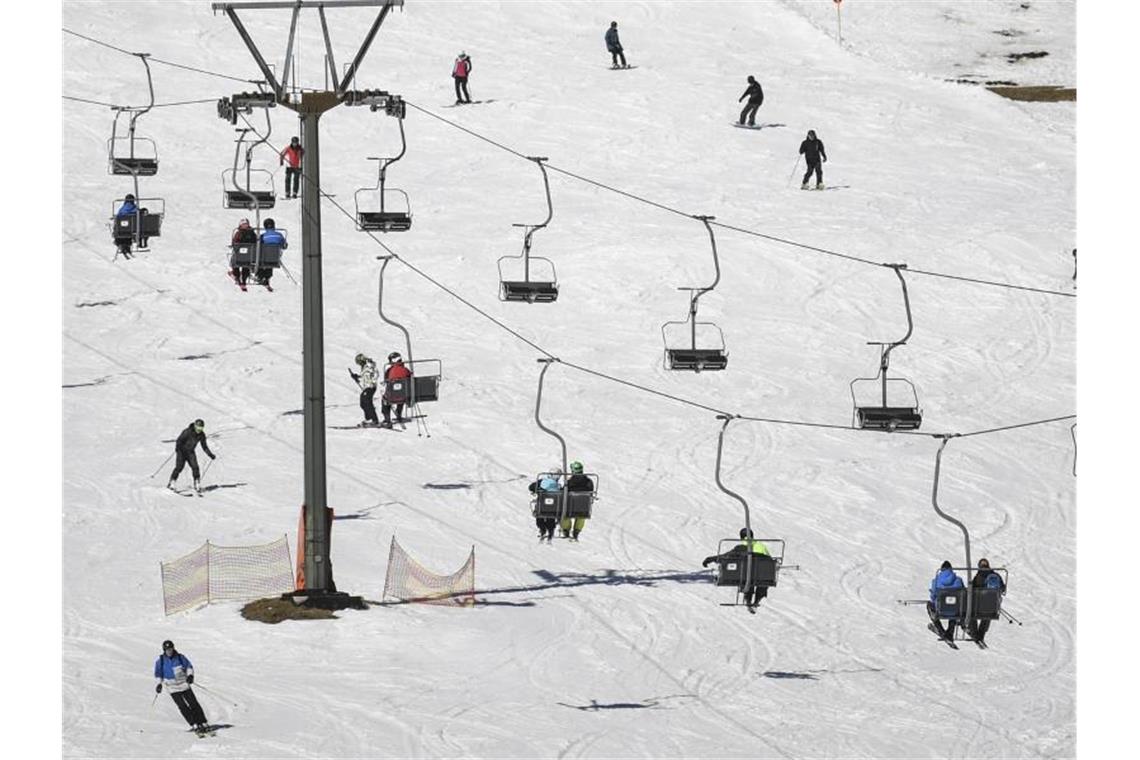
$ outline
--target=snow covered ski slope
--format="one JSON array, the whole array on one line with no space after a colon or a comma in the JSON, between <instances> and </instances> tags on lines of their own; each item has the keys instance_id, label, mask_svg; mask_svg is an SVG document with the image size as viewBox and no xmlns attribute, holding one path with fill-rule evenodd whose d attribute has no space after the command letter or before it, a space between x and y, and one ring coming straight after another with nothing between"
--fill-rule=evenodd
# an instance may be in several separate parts
<instances>
[{"instance_id":1,"label":"snow covered ski slope","mask_svg":"<svg viewBox=\"0 0 1140 760\"><path fill-rule=\"evenodd\" d=\"M1019 30L1052 54L1036 83L1073 85L1075 16L1073 3L926 3L890 18L890 40L874 36L854 3L839 46L830 3L630 2L459 3L412 0L385 21L355 81L405 97L408 151L387 178L410 195L412 229L376 237L402 258L386 268L384 309L411 330L417 357L442 359L441 399L399 435L359 428L358 389L345 371L358 351L381 360L404 339L377 315L378 242L353 228L353 192L376 183L375 157L399 150L396 120L364 108L336 108L321 119L322 218L329 501L337 513L332 542L338 588L379 601L391 536L429 569L452 573L475 545L477 604L469 610L398 604L341 613L339 621L246 622L232 603L164 617L159 565L210 541L228 547L294 537L303 490L300 286L278 271L272 289L239 290L226 274L230 236L245 211L222 209L221 172L233 165L234 127L216 116L216 100L250 89L258 70L230 22L194 2L64 2L63 95L109 104L146 104L146 74L137 58L98 43L150 54L157 106L137 126L159 146L160 172L140 180L144 196L165 199L163 234L133 260L115 260L106 220L131 180L106 174L107 106L64 101L63 324L64 498L64 754L69 757L921 757L1063 757L1075 754L1075 485L1071 420L950 439L943 456L939 505L969 526L974 556L1010 570L1006 608L1024 624L993 623L984 651L967 642L954 652L926 630L926 611L897 601L922 598L941 560L965 561L961 533L930 506L937 433L976 433L1075 413L1075 103L1017 103L952 79L985 52L938 8L986 28ZM744 523L740 508L713 480L720 412L741 416L726 432L722 480L749 501L757 536L786 539L789 566L755 615L748 615L699 563ZM600 481L600 498L579 542L538 543L526 484L561 459L557 443L533 423L542 356L559 357L545 377L543 419ZM851 430L850 380L876 374L879 342L899 339L908 329L897 276L879 263L905 263L914 334L891 355L891 371L914 382L925 417L918 435ZM689 286L708 285L714 274L707 229L688 215L714 215L721 282L700 300L700 316L723 329L730 359L724 372L671 372L663 367L662 322L686 318ZM548 304L500 303L496 259L520 253L523 230L546 215L542 176L527 156L549 156L553 217L532 244L558 268L559 300ZM233 725L206 740L189 733L165 693L152 707L151 667L165 638L194 659L198 697L211 723ZM163 489L174 436L201 416L216 455L199 499ZM298 131L294 113L277 107L263 167L276 171L278 207L264 213L290 234L285 266L301 276L300 202L285 200L275 153ZM338 67L349 61L374 14L363 8L327 9ZM324 88L320 20L306 9L298 33L300 84ZM252 10L241 16L271 61L283 61L290 13ZM799 146L809 128L826 143L825 192L800 192ZM749 73L765 87L756 130L732 129ZM472 57L471 106L455 108L450 65L462 49ZM612 72L601 35L615 18L632 71Z\"/></svg>"}]
</instances>

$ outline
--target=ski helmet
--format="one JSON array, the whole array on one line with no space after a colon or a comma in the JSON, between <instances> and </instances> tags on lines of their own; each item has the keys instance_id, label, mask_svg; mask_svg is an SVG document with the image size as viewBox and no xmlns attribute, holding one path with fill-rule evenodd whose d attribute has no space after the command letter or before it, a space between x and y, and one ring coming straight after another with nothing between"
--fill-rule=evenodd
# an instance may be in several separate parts
<instances>
[{"instance_id":1,"label":"ski helmet","mask_svg":"<svg viewBox=\"0 0 1140 760\"><path fill-rule=\"evenodd\" d=\"M164 640L162 643L162 650L174 650L174 643L170 640Z\"/></svg>"},{"instance_id":2,"label":"ski helmet","mask_svg":"<svg viewBox=\"0 0 1140 760\"><path fill-rule=\"evenodd\" d=\"M400 352L392 352L387 356L388 361L393 363L402 361L402 358Z\"/></svg>"},{"instance_id":3,"label":"ski helmet","mask_svg":"<svg viewBox=\"0 0 1140 760\"><path fill-rule=\"evenodd\" d=\"M739 537L742 539L747 539L752 538L752 532L747 528L743 528L740 530Z\"/></svg>"},{"instance_id":4,"label":"ski helmet","mask_svg":"<svg viewBox=\"0 0 1140 760\"><path fill-rule=\"evenodd\" d=\"M268 218L264 220L264 227L267 229L275 229L275 222L272 218Z\"/></svg>"},{"instance_id":5,"label":"ski helmet","mask_svg":"<svg viewBox=\"0 0 1140 760\"><path fill-rule=\"evenodd\" d=\"M944 570L948 569L952 569L952 566L949 560L946 560L941 563L940 569Z\"/></svg>"},{"instance_id":6,"label":"ski helmet","mask_svg":"<svg viewBox=\"0 0 1140 760\"><path fill-rule=\"evenodd\" d=\"M581 473L585 470L583 464L579 461L575 461L570 464L570 471L573 473Z\"/></svg>"},{"instance_id":7,"label":"ski helmet","mask_svg":"<svg viewBox=\"0 0 1140 760\"><path fill-rule=\"evenodd\" d=\"M981 558L978 562L978 569L989 569L990 565L989 560L985 558Z\"/></svg>"},{"instance_id":8,"label":"ski helmet","mask_svg":"<svg viewBox=\"0 0 1140 760\"><path fill-rule=\"evenodd\" d=\"M125 201L127 201L134 202L136 199L134 195L129 193L125 196Z\"/></svg>"},{"instance_id":9,"label":"ski helmet","mask_svg":"<svg viewBox=\"0 0 1140 760\"><path fill-rule=\"evenodd\" d=\"M554 465L550 470L549 474L556 476L560 476L562 473L562 468L558 465Z\"/></svg>"},{"instance_id":10,"label":"ski helmet","mask_svg":"<svg viewBox=\"0 0 1140 760\"><path fill-rule=\"evenodd\" d=\"M362 353L358 353L355 357L356 364L363 366L367 361L367 357Z\"/></svg>"},{"instance_id":11,"label":"ski helmet","mask_svg":"<svg viewBox=\"0 0 1140 760\"><path fill-rule=\"evenodd\" d=\"M194 421L194 427L200 429L204 429L205 424L203 420L199 418Z\"/></svg>"},{"instance_id":12,"label":"ski helmet","mask_svg":"<svg viewBox=\"0 0 1140 760\"><path fill-rule=\"evenodd\" d=\"M290 143L294 145L299 144L299 137L297 136L292 136Z\"/></svg>"},{"instance_id":13,"label":"ski helmet","mask_svg":"<svg viewBox=\"0 0 1140 760\"><path fill-rule=\"evenodd\" d=\"M809 130L807 134L807 138L812 140L816 139L816 134L813 130Z\"/></svg>"},{"instance_id":14,"label":"ski helmet","mask_svg":"<svg viewBox=\"0 0 1140 760\"><path fill-rule=\"evenodd\" d=\"M239 225L241 227L248 227L250 226L250 222L248 218L244 218L240 220Z\"/></svg>"}]
</instances>

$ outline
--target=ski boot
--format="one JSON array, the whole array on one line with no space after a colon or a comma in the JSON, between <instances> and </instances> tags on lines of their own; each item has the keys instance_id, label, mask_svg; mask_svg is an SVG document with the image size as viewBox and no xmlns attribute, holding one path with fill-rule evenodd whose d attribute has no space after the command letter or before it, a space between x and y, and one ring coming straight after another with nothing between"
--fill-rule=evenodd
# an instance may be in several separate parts
<instances>
[{"instance_id":1,"label":"ski boot","mask_svg":"<svg viewBox=\"0 0 1140 760\"><path fill-rule=\"evenodd\" d=\"M824 186L822 182L817 182L815 188L817 190L823 190Z\"/></svg>"},{"instance_id":2,"label":"ski boot","mask_svg":"<svg viewBox=\"0 0 1140 760\"><path fill-rule=\"evenodd\" d=\"M806 181L801 184L801 190L807 190L808 188L808 184Z\"/></svg>"},{"instance_id":3,"label":"ski boot","mask_svg":"<svg viewBox=\"0 0 1140 760\"><path fill-rule=\"evenodd\" d=\"M578 541L580 532L579 530L574 530L571 537L573 541Z\"/></svg>"},{"instance_id":4,"label":"ski boot","mask_svg":"<svg viewBox=\"0 0 1140 760\"><path fill-rule=\"evenodd\" d=\"M199 479L194 479L193 484L193 489L197 494L201 495L201 488Z\"/></svg>"}]
</instances>

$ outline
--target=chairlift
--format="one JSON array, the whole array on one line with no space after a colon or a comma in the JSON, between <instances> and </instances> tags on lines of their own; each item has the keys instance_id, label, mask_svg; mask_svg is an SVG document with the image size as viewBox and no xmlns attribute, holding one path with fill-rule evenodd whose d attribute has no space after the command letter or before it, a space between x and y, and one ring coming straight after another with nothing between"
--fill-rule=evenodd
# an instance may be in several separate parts
<instances>
[{"instance_id":1,"label":"chairlift","mask_svg":"<svg viewBox=\"0 0 1140 760\"><path fill-rule=\"evenodd\" d=\"M267 143L272 128L266 108L267 131L263 134L257 133L250 127L235 130L239 135L235 145L233 167L222 172L223 194L223 208L234 209L255 211L274 208L276 197L273 173L266 169L252 169L252 156L255 149L259 146ZM259 139L245 147L244 156L244 168L239 172L239 162L247 134L252 131L259 135ZM244 186L240 179L244 176Z\"/></svg>"},{"instance_id":2,"label":"chairlift","mask_svg":"<svg viewBox=\"0 0 1140 760\"><path fill-rule=\"evenodd\" d=\"M919 406L917 392L913 383L904 377L888 377L890 354L896 348L906 344L913 331L913 323L907 287L901 270L907 269L907 264L890 264L901 284L908 326L906 334L899 340L891 342L878 342L868 341L867 345L880 346L880 359L878 375L868 378L857 378L849 383L853 402L853 426L857 428L891 431L898 430L918 430L922 421L922 411Z\"/></svg>"},{"instance_id":3,"label":"chairlift","mask_svg":"<svg viewBox=\"0 0 1140 760\"><path fill-rule=\"evenodd\" d=\"M117 211L127 199L123 198L112 201L110 228L113 241L120 251L129 255L132 244L137 250L148 250L148 246L143 244L151 237L160 237L162 224L165 212L165 201L161 198L136 198L135 203L137 208L136 212L122 216L117 216Z\"/></svg>"},{"instance_id":4,"label":"chairlift","mask_svg":"<svg viewBox=\"0 0 1140 760\"><path fill-rule=\"evenodd\" d=\"M721 478L721 468L725 433L733 417L728 415L718 415L717 419L724 420L718 439L715 473L715 482L720 490L740 503L744 511L745 528L742 537L720 539L716 550L717 567L715 579L715 586L730 586L736 589L734 600L729 606L741 606L741 596L760 588L772 588L778 585L779 572L784 563L786 540L777 538L754 539L750 518L750 507L745 499L725 486ZM769 550L767 555L755 553L752 549L754 543L761 543ZM733 547L743 547L744 551L735 551Z\"/></svg>"},{"instance_id":5,"label":"chairlift","mask_svg":"<svg viewBox=\"0 0 1140 760\"><path fill-rule=\"evenodd\" d=\"M720 281L720 270L715 238L710 223L716 217L708 216L696 216L705 226L709 235L716 275L714 280L708 287L683 287L677 288L690 293L688 318L683 321L672 321L664 323L661 328L664 345L664 367L670 370L689 370L697 372L704 370L722 370L726 368L728 356L723 334L719 327L711 322L697 320L698 301L702 295L713 290ZM687 341L682 337L687 333Z\"/></svg>"},{"instance_id":6,"label":"chairlift","mask_svg":"<svg viewBox=\"0 0 1140 760\"><path fill-rule=\"evenodd\" d=\"M401 150L395 157L368 157L369 160L378 162L378 180L374 187L361 188L354 193L356 211L357 231L401 232L409 230L412 224L412 217L409 195L403 190L386 186L386 176L389 166L400 160L406 153L406 139L403 122L403 110L399 109L394 112L397 116L401 140ZM362 207L361 198L364 194L364 204Z\"/></svg>"},{"instance_id":7,"label":"chairlift","mask_svg":"<svg viewBox=\"0 0 1140 760\"><path fill-rule=\"evenodd\" d=\"M260 225L253 228L258 240L247 243L231 243L230 248L231 253L230 264L231 269L243 268L258 269L282 267L283 248L279 245L261 242L261 235L265 231ZM274 227L284 238L288 238L287 229L278 227Z\"/></svg>"},{"instance_id":8,"label":"chairlift","mask_svg":"<svg viewBox=\"0 0 1140 760\"><path fill-rule=\"evenodd\" d=\"M442 377L442 362L438 359L421 359L417 361L414 357L410 333L403 325L388 317L383 311L384 272L393 255L376 257L383 261L379 275L378 294L378 312L381 319L400 330L405 337L406 357L404 364L411 373L411 382L401 379L385 380L385 396L391 404L405 404L411 408L420 403L439 401L439 388ZM392 364L386 364L384 368L384 377Z\"/></svg>"},{"instance_id":9,"label":"chairlift","mask_svg":"<svg viewBox=\"0 0 1140 760\"><path fill-rule=\"evenodd\" d=\"M517 256L504 256L499 258L497 262L500 284L499 297L501 301L536 303L552 303L558 298L559 290L555 268L552 261L543 257L531 256L532 237L536 231L545 227L550 223L553 213L552 202L548 178L544 163L549 158L543 157L527 157L536 163L542 173L548 209L548 215L542 223L535 225L515 223L511 226L525 228L522 253ZM504 273L503 262L510 260L522 260L522 279L508 279ZM539 262L538 269L539 274L548 276L532 276L532 262Z\"/></svg>"},{"instance_id":10,"label":"chairlift","mask_svg":"<svg viewBox=\"0 0 1140 760\"><path fill-rule=\"evenodd\" d=\"M137 120L152 109L154 105L154 96L153 83L148 61L149 53L135 53L143 63L147 76L149 99L148 105L142 108L113 106L115 113L111 136L108 142L108 168L110 175L133 176L136 180L140 176L152 176L157 173L159 165L157 147L154 140L136 135ZM120 118L129 114L125 137L119 134Z\"/></svg>"},{"instance_id":11,"label":"chairlift","mask_svg":"<svg viewBox=\"0 0 1140 760\"><path fill-rule=\"evenodd\" d=\"M553 518L560 521L569 518L591 518L593 506L598 494L599 476L595 473L583 473L588 477L592 485L592 491L569 491L563 481L559 490L554 492L536 490L535 499L531 501L532 515L536 518ZM556 438L560 445L563 477L569 477L568 458L565 440L560 434L546 426L541 419L541 406L543 385L546 372L557 359L545 358L536 360L544 366L540 373L535 412L535 422L542 431ZM545 476L553 473L541 472L536 477L535 482L539 481Z\"/></svg>"},{"instance_id":12,"label":"chairlift","mask_svg":"<svg viewBox=\"0 0 1140 760\"><path fill-rule=\"evenodd\" d=\"M1002 614L1002 600L1008 588L1008 570L1004 567L990 568L993 573L997 573L1003 582L1001 588L974 588L972 583L975 570L971 556L971 548L969 532L965 524L943 511L938 502L942 455L951 435L940 435L941 443L937 452L931 500L933 508L939 517L958 527L963 534L966 560L965 567L953 567L954 572L964 572L964 589L941 589L936 592L932 616L942 620L952 620L958 623L954 638L958 640L972 640L970 628L973 620L997 620Z\"/></svg>"}]
</instances>

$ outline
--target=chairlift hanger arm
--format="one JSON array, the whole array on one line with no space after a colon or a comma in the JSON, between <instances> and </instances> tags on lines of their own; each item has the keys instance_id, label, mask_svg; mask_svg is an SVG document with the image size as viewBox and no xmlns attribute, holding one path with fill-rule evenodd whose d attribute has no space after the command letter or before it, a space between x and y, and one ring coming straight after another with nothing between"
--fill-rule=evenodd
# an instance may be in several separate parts
<instances>
[{"instance_id":1,"label":"chairlift hanger arm","mask_svg":"<svg viewBox=\"0 0 1140 760\"><path fill-rule=\"evenodd\" d=\"M543 388L545 375L551 364L560 360L553 358L541 358L536 361L544 365L540 373L535 411L535 421L538 427L543 431L557 439L561 447L562 459L562 468L564 474L567 469L567 449L565 440L560 434L544 425L541 419L541 405Z\"/></svg>"},{"instance_id":2,"label":"chairlift hanger arm","mask_svg":"<svg viewBox=\"0 0 1140 760\"><path fill-rule=\"evenodd\" d=\"M970 539L967 527L959 520L942 511L938 503L938 490L940 481L942 454L950 438L956 435L941 435L941 442L937 454L931 500L934 509L938 516L958 527L962 532L964 539L966 562L966 574L965 587L970 588L972 568ZM966 618L971 619L971 595L967 593L967 611Z\"/></svg>"},{"instance_id":3,"label":"chairlift hanger arm","mask_svg":"<svg viewBox=\"0 0 1140 760\"><path fill-rule=\"evenodd\" d=\"M905 345L913 333L913 321L907 286L902 270L907 268L906 263L900 264L883 264L893 269L901 285L908 327L906 333L900 340L885 344L881 358L881 370L885 373L889 365L889 355L896 346Z\"/></svg>"},{"instance_id":4,"label":"chairlift hanger arm","mask_svg":"<svg viewBox=\"0 0 1140 760\"><path fill-rule=\"evenodd\" d=\"M408 363L414 362L414 358L409 331L401 324L391 319L384 314L383 305L384 275L387 267L394 256L389 255L376 257L383 261L380 271L378 289L378 312L380 317L384 322L397 328L403 333L405 340Z\"/></svg>"},{"instance_id":5,"label":"chairlift hanger arm","mask_svg":"<svg viewBox=\"0 0 1140 760\"><path fill-rule=\"evenodd\" d=\"M715 277L713 282L709 286L701 288L683 288L694 291L691 297L690 309L690 313L694 319L697 312L697 302L700 297L706 293L712 291L718 284L721 276L718 253L714 234L710 222L715 220L715 216L700 215L692 217L704 224L709 235L715 271Z\"/></svg>"},{"instance_id":6,"label":"chairlift hanger arm","mask_svg":"<svg viewBox=\"0 0 1140 760\"><path fill-rule=\"evenodd\" d=\"M746 529L751 533L750 514L749 506L743 497L727 488L723 483L721 476L722 456L725 433L729 424L736 417L733 415L717 415L717 419L720 419L724 421L718 437L717 451L715 473L715 481L719 489L726 494L735 499L741 504L744 510L745 522Z\"/></svg>"}]
</instances>

